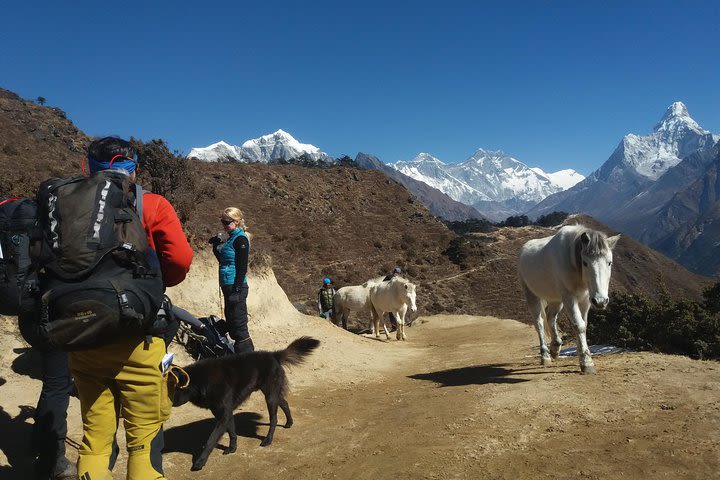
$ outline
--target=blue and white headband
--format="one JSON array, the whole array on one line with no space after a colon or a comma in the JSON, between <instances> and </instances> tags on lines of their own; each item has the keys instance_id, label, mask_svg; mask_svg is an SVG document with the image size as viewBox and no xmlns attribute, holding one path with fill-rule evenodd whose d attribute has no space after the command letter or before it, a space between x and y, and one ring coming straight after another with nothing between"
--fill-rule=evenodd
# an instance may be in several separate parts
<instances>
[{"instance_id":1,"label":"blue and white headband","mask_svg":"<svg viewBox=\"0 0 720 480\"><path fill-rule=\"evenodd\" d=\"M90 156L87 157L90 171L92 173L102 170L113 169L123 169L129 174L136 170L138 162L137 158L137 154L132 158L122 155L116 155L108 162L101 162Z\"/></svg>"}]
</instances>

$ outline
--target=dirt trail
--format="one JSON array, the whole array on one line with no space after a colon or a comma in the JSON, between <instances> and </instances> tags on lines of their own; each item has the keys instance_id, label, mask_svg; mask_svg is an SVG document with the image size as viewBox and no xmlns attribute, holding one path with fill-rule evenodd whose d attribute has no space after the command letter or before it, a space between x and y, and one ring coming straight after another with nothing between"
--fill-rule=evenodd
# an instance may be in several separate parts
<instances>
[{"instance_id":1,"label":"dirt trail","mask_svg":"<svg viewBox=\"0 0 720 480\"><path fill-rule=\"evenodd\" d=\"M262 395L257 393L235 413L239 452L226 456L217 448L201 472L190 472L191 456L201 446L212 428L210 412L188 405L175 409L166 426L165 468L168 479L219 478L272 479L478 479L521 479L720 478L720 363L646 353L626 353L595 357L598 375L580 376L576 358L562 359L551 367L541 367L536 357L536 336L533 328L518 322L487 317L447 316L419 317L408 331L408 342L378 340L348 333L317 318L300 315L290 305L271 272L254 276L250 299L251 331L259 348L279 349L301 334L313 335L324 342L307 364L289 370L292 391L288 399L296 422L291 429L278 428L271 447L258 446L267 431L267 414ZM24 415L35 404L40 385L33 370L32 354L22 351L22 342L3 324L0 343L0 415L0 480L28 478L29 465L23 454L32 424ZM199 297L217 295L213 287L189 280L186 289L171 293L192 311L210 308ZM77 400L72 399L69 415L70 440L81 440ZM124 459L121 455L114 478L124 478ZM70 458L76 458L76 450L69 448ZM227 446L227 436L219 444Z\"/></svg>"},{"instance_id":2,"label":"dirt trail","mask_svg":"<svg viewBox=\"0 0 720 480\"><path fill-rule=\"evenodd\" d=\"M238 453L226 457L217 449L200 475L189 471L190 453L212 428L205 413L192 407L179 409L168 426L166 465L170 478L250 478L307 479L327 478L518 479L717 478L720 471L720 364L637 352L596 357L597 376L581 376L575 358L561 360L552 367L540 368L534 356L535 333L530 327L511 321L480 317L435 316L421 319L410 329L410 343L401 345L391 340L395 347L422 352L410 361L399 361L393 370L361 383L314 385L294 390L289 401L297 422L290 430L279 429L271 447L258 447L266 428L267 416L259 394L235 415L241 433ZM299 366L290 373L291 380L308 374Z\"/></svg>"}]
</instances>

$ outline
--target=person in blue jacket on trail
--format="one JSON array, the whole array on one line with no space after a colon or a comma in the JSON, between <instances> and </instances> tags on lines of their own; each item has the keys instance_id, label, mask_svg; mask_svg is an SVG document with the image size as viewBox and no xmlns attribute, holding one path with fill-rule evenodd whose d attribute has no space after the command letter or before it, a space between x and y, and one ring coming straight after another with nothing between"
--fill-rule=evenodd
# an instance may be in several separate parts
<instances>
[{"instance_id":1,"label":"person in blue jacket on trail","mask_svg":"<svg viewBox=\"0 0 720 480\"><path fill-rule=\"evenodd\" d=\"M220 220L228 237L224 243L218 234L208 241L213 245L213 251L219 262L219 280L224 299L225 316L229 326L229 333L234 342L235 353L254 351L254 346L248 330L247 300L248 292L247 274L250 245L244 218L242 211L235 207L228 207L223 211Z\"/></svg>"}]
</instances>

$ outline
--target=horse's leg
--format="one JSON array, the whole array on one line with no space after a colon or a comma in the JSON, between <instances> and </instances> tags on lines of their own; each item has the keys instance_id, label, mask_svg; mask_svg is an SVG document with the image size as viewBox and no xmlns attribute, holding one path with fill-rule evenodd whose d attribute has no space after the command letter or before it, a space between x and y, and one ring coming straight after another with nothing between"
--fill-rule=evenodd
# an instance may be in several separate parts
<instances>
[{"instance_id":1,"label":"horse's leg","mask_svg":"<svg viewBox=\"0 0 720 480\"><path fill-rule=\"evenodd\" d=\"M398 340L402 340L402 327L399 312L391 312L391 315L394 317L396 326L396 339Z\"/></svg>"},{"instance_id":2,"label":"horse's leg","mask_svg":"<svg viewBox=\"0 0 720 480\"><path fill-rule=\"evenodd\" d=\"M349 314L349 309L345 308L346 309L343 309L341 313L341 317L343 329L347 330L347 321Z\"/></svg>"},{"instance_id":3,"label":"horse's leg","mask_svg":"<svg viewBox=\"0 0 720 480\"><path fill-rule=\"evenodd\" d=\"M550 330L551 328L552 340L550 347L550 354L553 359L557 359L562 345L562 338L559 333L557 322L558 317L563 305L562 303L548 303L546 310L546 316Z\"/></svg>"},{"instance_id":4,"label":"horse's leg","mask_svg":"<svg viewBox=\"0 0 720 480\"><path fill-rule=\"evenodd\" d=\"M401 333L397 336L398 340L406 340L405 327L405 317L407 310L407 305L404 303L399 312L396 313L396 317L398 328L398 332Z\"/></svg>"},{"instance_id":5,"label":"horse's leg","mask_svg":"<svg viewBox=\"0 0 720 480\"><path fill-rule=\"evenodd\" d=\"M587 295L579 299L572 295L569 295L564 298L564 305L568 312L575 331L577 343L577 353L582 374L592 374L596 373L593 361L587 344L586 333L586 320L590 302Z\"/></svg>"},{"instance_id":6,"label":"horse's leg","mask_svg":"<svg viewBox=\"0 0 720 480\"><path fill-rule=\"evenodd\" d=\"M371 309L373 328L373 334L375 338L379 338L380 334L379 333L379 326L380 320L379 316L381 315L375 308L373 304L371 308Z\"/></svg>"},{"instance_id":7,"label":"horse's leg","mask_svg":"<svg viewBox=\"0 0 720 480\"><path fill-rule=\"evenodd\" d=\"M542 300L531 292L525 287L528 304L534 319L536 330L539 338L541 362L542 365L548 365L552 364L552 360L546 342L544 329L545 317L544 305Z\"/></svg>"},{"instance_id":8,"label":"horse's leg","mask_svg":"<svg viewBox=\"0 0 720 480\"><path fill-rule=\"evenodd\" d=\"M579 303L583 321L583 327L581 340L580 340L583 346L583 358L585 362L585 368L582 373L589 374L595 374L596 372L590 351L587 342L586 333L588 318L588 314L591 304L589 296L585 296Z\"/></svg>"},{"instance_id":9,"label":"horse's leg","mask_svg":"<svg viewBox=\"0 0 720 480\"><path fill-rule=\"evenodd\" d=\"M380 320L382 323L383 328L386 336L386 339L389 340L389 332L387 326L387 325L384 320L384 316L385 312L382 312L381 316L380 314Z\"/></svg>"}]
</instances>

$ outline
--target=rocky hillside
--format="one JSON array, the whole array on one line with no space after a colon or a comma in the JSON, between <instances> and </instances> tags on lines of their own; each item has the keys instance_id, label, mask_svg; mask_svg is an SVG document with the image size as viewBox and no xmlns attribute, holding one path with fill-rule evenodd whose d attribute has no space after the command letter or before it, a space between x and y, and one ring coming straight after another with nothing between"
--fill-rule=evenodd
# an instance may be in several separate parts
<instances>
[{"instance_id":1,"label":"rocky hillside","mask_svg":"<svg viewBox=\"0 0 720 480\"><path fill-rule=\"evenodd\" d=\"M552 230L538 227L504 228L488 233L458 235L450 230L407 190L381 172L340 165L323 168L309 168L295 165L235 164L189 161L195 185L192 191L180 192L193 207L186 214L186 232L197 250L207 249L206 238L222 230L218 219L223 208L234 204L244 210L250 231L253 235L251 257L270 255L277 280L298 309L313 311L316 293L324 276L332 276L337 286L361 283L371 277L386 273L399 264L408 278L418 284L418 305L422 314L445 312L483 314L527 320L528 314L517 284L515 266L518 249L528 239L552 234ZM32 194L40 181L52 175L78 173L88 137L76 129L60 110L40 106L21 99L7 91L0 91L0 166L5 174L0 177L0 194ZM696 298L710 282L707 278L692 274L667 258L625 237L620 242L616 255L613 289L656 295L665 288L672 296ZM606 226L597 226L610 233Z\"/></svg>"},{"instance_id":2,"label":"rocky hillside","mask_svg":"<svg viewBox=\"0 0 720 480\"><path fill-rule=\"evenodd\" d=\"M2 171L0 178L0 194L33 195L38 180L53 176L67 175L80 170L80 162L91 139L72 124L61 109L53 107L41 107L32 102L24 101L14 93L0 88L0 164Z\"/></svg>"}]
</instances>

